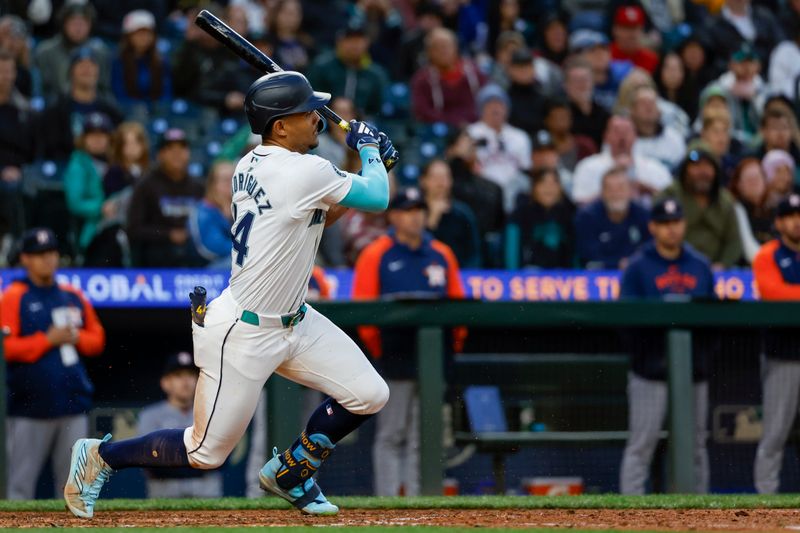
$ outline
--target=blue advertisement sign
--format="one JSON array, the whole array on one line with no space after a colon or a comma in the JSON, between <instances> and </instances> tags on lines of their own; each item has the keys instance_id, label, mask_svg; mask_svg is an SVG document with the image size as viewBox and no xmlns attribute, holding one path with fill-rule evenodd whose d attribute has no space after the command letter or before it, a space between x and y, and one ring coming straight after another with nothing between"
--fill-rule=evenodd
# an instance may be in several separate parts
<instances>
[{"instance_id":1,"label":"blue advertisement sign","mask_svg":"<svg viewBox=\"0 0 800 533\"><path fill-rule=\"evenodd\" d=\"M224 271L188 269L64 269L57 274L57 279L80 289L96 307L185 307L189 305L188 295L197 284L205 287L211 300L227 286L229 274ZM488 301L612 301L618 298L621 273L616 271L584 271L566 270L532 271L463 270L462 281L468 297ZM740 300L757 300L757 292L751 270L732 270L716 273L716 292L721 299ZM344 301L351 299L353 273L348 269L334 269L326 271L332 299ZM0 290L12 280L24 274L20 269L0 270Z\"/></svg>"}]
</instances>

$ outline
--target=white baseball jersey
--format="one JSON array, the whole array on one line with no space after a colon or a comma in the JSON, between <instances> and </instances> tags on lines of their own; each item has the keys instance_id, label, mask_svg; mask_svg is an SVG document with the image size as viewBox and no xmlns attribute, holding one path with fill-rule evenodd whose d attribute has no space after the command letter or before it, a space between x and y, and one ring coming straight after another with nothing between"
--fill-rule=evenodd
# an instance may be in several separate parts
<instances>
[{"instance_id":1,"label":"white baseball jersey","mask_svg":"<svg viewBox=\"0 0 800 533\"><path fill-rule=\"evenodd\" d=\"M278 315L296 311L304 300L328 209L342 200L351 189L352 176L338 169L330 162L315 155L292 152L280 147L263 145L257 147L239 161L232 180L233 241L230 291L237 303L244 309L263 315Z\"/></svg>"}]
</instances>

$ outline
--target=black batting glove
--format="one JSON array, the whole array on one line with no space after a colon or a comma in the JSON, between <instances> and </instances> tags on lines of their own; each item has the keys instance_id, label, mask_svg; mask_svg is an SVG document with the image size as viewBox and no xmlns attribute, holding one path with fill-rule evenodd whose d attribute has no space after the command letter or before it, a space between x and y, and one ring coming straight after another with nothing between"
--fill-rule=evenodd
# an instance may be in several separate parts
<instances>
[{"instance_id":1,"label":"black batting glove","mask_svg":"<svg viewBox=\"0 0 800 533\"><path fill-rule=\"evenodd\" d=\"M397 163L399 159L399 152L394 147L392 142L384 132L379 132L378 140L379 142L379 151L381 159L387 171L391 170Z\"/></svg>"}]
</instances>

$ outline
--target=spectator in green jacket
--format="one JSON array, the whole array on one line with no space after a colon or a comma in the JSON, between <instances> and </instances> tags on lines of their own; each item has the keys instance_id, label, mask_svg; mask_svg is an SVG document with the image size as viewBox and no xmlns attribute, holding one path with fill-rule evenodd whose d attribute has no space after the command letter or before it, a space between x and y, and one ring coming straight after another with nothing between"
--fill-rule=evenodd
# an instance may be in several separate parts
<instances>
[{"instance_id":1,"label":"spectator in green jacket","mask_svg":"<svg viewBox=\"0 0 800 533\"><path fill-rule=\"evenodd\" d=\"M319 55L309 68L307 76L312 86L326 88L334 97L343 96L355 102L368 117L380 112L384 91L389 79L383 68L373 62L368 54L370 43L364 26L357 21L349 23L337 36L335 51Z\"/></svg>"},{"instance_id":2,"label":"spectator in green jacket","mask_svg":"<svg viewBox=\"0 0 800 533\"><path fill-rule=\"evenodd\" d=\"M104 218L110 218L112 214L107 206L103 185L103 176L108 166L107 159L113 127L110 117L100 112L94 112L87 115L83 127L83 131L76 143L76 150L72 153L64 175L64 187L67 206L70 213L78 222L77 237L77 247L80 253L85 251L95 236Z\"/></svg>"},{"instance_id":3,"label":"spectator in green jacket","mask_svg":"<svg viewBox=\"0 0 800 533\"><path fill-rule=\"evenodd\" d=\"M678 167L675 181L663 191L661 196L676 196L682 203L687 224L686 241L709 259L713 269L718 270L735 266L742 256L742 250L735 211L735 200L729 191L722 186L722 172L715 158L708 152L701 150L692 150Z\"/></svg>"}]
</instances>

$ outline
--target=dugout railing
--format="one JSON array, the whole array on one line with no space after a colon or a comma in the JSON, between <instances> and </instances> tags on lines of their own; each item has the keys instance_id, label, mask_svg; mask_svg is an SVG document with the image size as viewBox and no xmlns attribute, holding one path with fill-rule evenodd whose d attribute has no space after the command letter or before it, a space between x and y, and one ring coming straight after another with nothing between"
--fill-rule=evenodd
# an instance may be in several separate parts
<instances>
[{"instance_id":1,"label":"dugout railing","mask_svg":"<svg viewBox=\"0 0 800 533\"><path fill-rule=\"evenodd\" d=\"M670 379L670 413L667 425L670 467L668 489L674 492L691 492L693 487L692 452L692 422L684 415L691 412L691 330L706 329L734 331L741 328L756 331L760 328L800 326L800 305L796 302L584 302L542 303L463 301L420 302L341 302L315 303L315 307L341 327L351 329L360 325L417 327L418 343L421 425L421 477L423 494L441 494L444 464L442 407L444 402L443 350L444 328L457 325L509 332L533 328L546 332L548 328L581 332L593 329L611 332L623 327L662 327L667 329ZM302 393L300 387L281 379L270 379L268 385L269 433L271 442L291 442L296 436L302 403L298 398ZM5 419L0 421L0 499L6 495ZM553 443L570 435L538 435L519 433L521 441L552 437ZM0 396L0 417L5 415L6 393ZM0 382L5 384L5 365L0 363ZM592 435L584 434L572 437L591 440ZM479 437L488 441L498 436L484 435ZM515 435L509 434L500 438L513 439ZM4 359L0 342L0 362Z\"/></svg>"}]
</instances>

